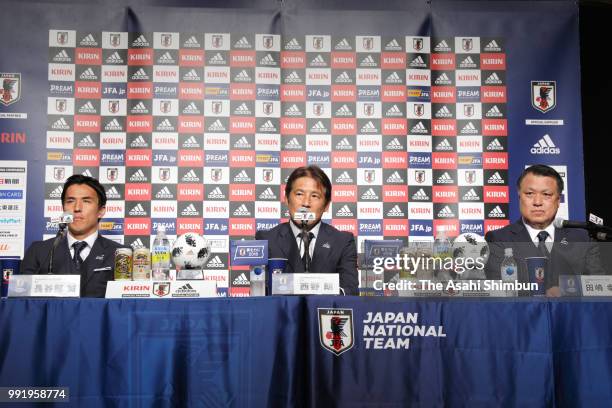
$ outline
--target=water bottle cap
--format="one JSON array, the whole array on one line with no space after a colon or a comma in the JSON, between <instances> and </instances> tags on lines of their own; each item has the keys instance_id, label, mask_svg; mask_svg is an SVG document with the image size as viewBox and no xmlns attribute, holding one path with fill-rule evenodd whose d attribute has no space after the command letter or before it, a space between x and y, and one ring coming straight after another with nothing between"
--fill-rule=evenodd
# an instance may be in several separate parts
<instances>
[{"instance_id":1,"label":"water bottle cap","mask_svg":"<svg viewBox=\"0 0 612 408\"><path fill-rule=\"evenodd\" d=\"M512 257L513 255L513 249L511 248L505 248L504 251L505 256L508 257Z\"/></svg>"}]
</instances>

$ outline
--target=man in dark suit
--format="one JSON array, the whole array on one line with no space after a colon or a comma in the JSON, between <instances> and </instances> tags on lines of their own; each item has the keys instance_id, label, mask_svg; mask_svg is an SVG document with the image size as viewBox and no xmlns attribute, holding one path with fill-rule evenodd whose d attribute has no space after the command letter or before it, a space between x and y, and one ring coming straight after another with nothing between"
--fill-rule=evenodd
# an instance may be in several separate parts
<instances>
[{"instance_id":1,"label":"man in dark suit","mask_svg":"<svg viewBox=\"0 0 612 408\"><path fill-rule=\"evenodd\" d=\"M258 231L255 238L269 241L269 258L288 258L286 273L304 273L304 259L307 250L311 260L310 271L320 273L338 273L341 287L346 295L358 295L357 260L357 254L355 240L351 233L339 231L332 226L321 222L321 217L330 205L332 188L330 180L324 172L318 166L309 166L295 169L289 177L285 189L285 194L291 221L279 225L268 231ZM293 221L295 213L302 207L316 215L316 219L307 222L307 230L312 234L307 248L301 236L301 228Z\"/></svg>"},{"instance_id":2,"label":"man in dark suit","mask_svg":"<svg viewBox=\"0 0 612 408\"><path fill-rule=\"evenodd\" d=\"M65 237L60 240L54 254L52 269L53 274L81 274L81 297L104 297L108 280L113 280L114 274L114 261L115 249L122 247L118 243L100 236L98 232L98 223L105 213L106 195L104 189L96 179L78 174L69 177L64 184L61 199L64 211L73 214L73 222L68 225L68 231ZM21 274L49 274L49 261L54 239L33 242L26 252L21 267Z\"/></svg>"},{"instance_id":3,"label":"man in dark suit","mask_svg":"<svg viewBox=\"0 0 612 408\"><path fill-rule=\"evenodd\" d=\"M525 258L546 256L549 260L545 276L546 296L559 296L559 274L604 274L601 263L599 247L591 241L586 230L556 228L553 223L559 207L561 194L564 188L562 178L555 169L545 165L534 165L525 169L517 181L521 219L501 229L488 232L485 237L489 245L490 255L486 268L487 279L501 279L501 264L504 258L504 248L513 248L513 254L518 266L518 282L529 282L529 278Z\"/></svg>"}]
</instances>

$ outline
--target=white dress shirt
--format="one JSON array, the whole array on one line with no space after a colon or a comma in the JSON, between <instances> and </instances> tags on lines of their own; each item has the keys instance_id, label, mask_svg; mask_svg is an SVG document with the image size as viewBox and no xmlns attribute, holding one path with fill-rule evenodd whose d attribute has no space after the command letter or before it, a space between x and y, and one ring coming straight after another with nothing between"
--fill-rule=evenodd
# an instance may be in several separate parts
<instances>
[{"instance_id":1,"label":"white dress shirt","mask_svg":"<svg viewBox=\"0 0 612 408\"><path fill-rule=\"evenodd\" d=\"M294 223L290 221L290 225L300 252L300 257L303 257L304 253L304 246L302 243L302 238L297 236L302 232L300 228L297 227ZM319 232L321 221L318 222L309 232L314 233L314 238L311 239L309 249L310 258L312 259L313 257L316 240Z\"/></svg>"},{"instance_id":2,"label":"white dress shirt","mask_svg":"<svg viewBox=\"0 0 612 408\"><path fill-rule=\"evenodd\" d=\"M98 236L98 231L96 231L84 239L80 240L75 239L68 230L67 239L71 258L74 258L74 251L73 244L76 242L83 241L87 243L87 246L81 250L80 255L81 259L84 261L90 253L93 246Z\"/></svg>"},{"instance_id":3,"label":"white dress shirt","mask_svg":"<svg viewBox=\"0 0 612 408\"><path fill-rule=\"evenodd\" d=\"M545 244L549 252L551 253L554 241L555 229L554 224L552 223L542 230L535 229L529 225L523 220L523 222L532 240L537 247L539 243L538 235L541 231L545 231L549 234L546 240L545 239Z\"/></svg>"}]
</instances>

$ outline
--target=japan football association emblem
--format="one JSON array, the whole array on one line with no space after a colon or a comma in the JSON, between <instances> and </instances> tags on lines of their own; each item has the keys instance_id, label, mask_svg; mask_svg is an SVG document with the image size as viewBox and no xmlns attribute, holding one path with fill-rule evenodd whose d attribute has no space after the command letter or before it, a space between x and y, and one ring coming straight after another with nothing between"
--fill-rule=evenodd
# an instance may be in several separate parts
<instances>
[{"instance_id":1,"label":"japan football association emblem","mask_svg":"<svg viewBox=\"0 0 612 408\"><path fill-rule=\"evenodd\" d=\"M153 294L159 297L163 297L167 296L170 292L170 282L154 282L153 285Z\"/></svg>"},{"instance_id":2,"label":"japan football association emblem","mask_svg":"<svg viewBox=\"0 0 612 408\"><path fill-rule=\"evenodd\" d=\"M543 113L545 113L555 108L556 104L556 81L531 81L532 106L537 110Z\"/></svg>"},{"instance_id":3,"label":"japan football association emblem","mask_svg":"<svg viewBox=\"0 0 612 408\"><path fill-rule=\"evenodd\" d=\"M331 352L337 356L347 351L353 347L354 341L353 313L352 309L322 308L318 308L320 342L322 347Z\"/></svg>"},{"instance_id":4,"label":"japan football association emblem","mask_svg":"<svg viewBox=\"0 0 612 408\"><path fill-rule=\"evenodd\" d=\"M21 73L0 73L1 88L0 89L0 103L5 106L8 106L16 102L20 99L21 95Z\"/></svg>"}]
</instances>

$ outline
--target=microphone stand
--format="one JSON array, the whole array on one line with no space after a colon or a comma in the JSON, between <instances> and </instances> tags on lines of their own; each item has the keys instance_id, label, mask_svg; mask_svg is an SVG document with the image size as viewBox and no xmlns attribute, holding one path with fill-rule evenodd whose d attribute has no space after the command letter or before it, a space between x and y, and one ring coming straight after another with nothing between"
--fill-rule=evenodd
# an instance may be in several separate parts
<instances>
[{"instance_id":1,"label":"microphone stand","mask_svg":"<svg viewBox=\"0 0 612 408\"><path fill-rule=\"evenodd\" d=\"M59 244L61 240L65 235L65 229L67 225L66 223L60 223L58 233L57 233L52 246L49 259L48 270L48 274L53 274L53 263L55 250Z\"/></svg>"},{"instance_id":2,"label":"microphone stand","mask_svg":"<svg viewBox=\"0 0 612 408\"><path fill-rule=\"evenodd\" d=\"M305 273L310 273L310 265L311 261L309 252L310 240L309 233L306 228L307 226L307 220L301 220L302 238L302 242L304 246L304 260L303 258L304 265L304 269Z\"/></svg>"}]
</instances>

